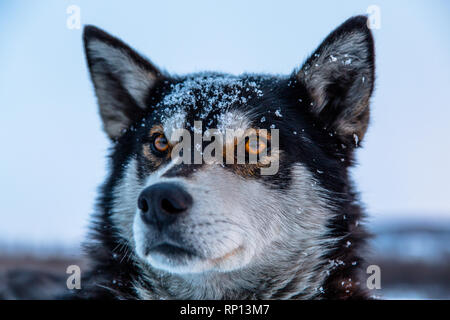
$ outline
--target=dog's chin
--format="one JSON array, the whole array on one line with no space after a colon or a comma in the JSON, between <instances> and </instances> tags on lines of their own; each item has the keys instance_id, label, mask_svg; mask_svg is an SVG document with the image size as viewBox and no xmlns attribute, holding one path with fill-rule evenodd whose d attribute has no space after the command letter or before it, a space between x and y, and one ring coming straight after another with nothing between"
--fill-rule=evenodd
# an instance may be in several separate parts
<instances>
[{"instance_id":1,"label":"dog's chin","mask_svg":"<svg viewBox=\"0 0 450 320\"><path fill-rule=\"evenodd\" d=\"M203 257L191 250L168 244L162 244L146 250L145 245L136 247L139 258L152 267L166 272L178 274L196 274L215 271L216 272L228 272L242 268L247 265L250 259L246 258L248 256L243 246L239 246L225 254L214 257Z\"/></svg>"},{"instance_id":2,"label":"dog's chin","mask_svg":"<svg viewBox=\"0 0 450 320\"><path fill-rule=\"evenodd\" d=\"M197 274L211 271L222 272L227 272L243 268L250 263L254 253L243 245L236 245L227 247L217 248L213 250L207 255L204 254L204 250L196 250L196 245L183 246L180 242L174 242L167 237L162 237L157 235L150 236L149 230L143 225L137 215L134 222L133 229L134 244L136 254L139 259L153 268L161 270L166 272L178 274Z\"/></svg>"}]
</instances>

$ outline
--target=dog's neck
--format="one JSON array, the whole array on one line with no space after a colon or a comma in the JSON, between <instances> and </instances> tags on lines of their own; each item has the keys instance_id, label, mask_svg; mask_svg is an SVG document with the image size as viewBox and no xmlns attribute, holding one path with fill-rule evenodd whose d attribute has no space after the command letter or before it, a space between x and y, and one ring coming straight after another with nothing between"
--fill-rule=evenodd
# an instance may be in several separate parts
<instances>
[{"instance_id":1,"label":"dog's neck","mask_svg":"<svg viewBox=\"0 0 450 320\"><path fill-rule=\"evenodd\" d=\"M323 292L323 287L331 270L332 266L315 257L308 259L300 255L296 260L279 262L267 261L267 264L256 264L229 272L210 272L198 274L179 275L166 273L153 269L147 265L140 263L140 268L145 275L140 282L134 284L135 291L140 299L274 299L311 299L319 297Z\"/></svg>"}]
</instances>

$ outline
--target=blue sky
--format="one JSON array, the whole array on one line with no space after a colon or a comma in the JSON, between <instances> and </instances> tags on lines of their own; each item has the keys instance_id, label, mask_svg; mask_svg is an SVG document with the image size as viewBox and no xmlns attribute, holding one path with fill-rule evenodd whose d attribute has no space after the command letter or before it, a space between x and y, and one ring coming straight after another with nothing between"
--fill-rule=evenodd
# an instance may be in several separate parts
<instances>
[{"instance_id":1,"label":"blue sky","mask_svg":"<svg viewBox=\"0 0 450 320\"><path fill-rule=\"evenodd\" d=\"M89 214L93 211L96 188L102 182L105 172L105 158L108 142L102 131L92 87L89 81L82 50L81 31L66 28L67 6L74 5L81 7L81 24L94 24L122 38L168 72L184 73L209 69L237 74L245 72L289 73L305 59L331 30L352 15L365 13L369 5L378 5L381 11L381 28L374 31L377 51L377 86L372 105L372 122L362 150L358 151L359 165L352 171L371 219L400 218L450 217L450 169L450 109L448 95L450 87L450 4L444 1L304 1L172 1L153 3L149 1L122 1L50 0L42 2L24 0L20 1L2 1L0 5L0 94L1 102L0 135L2 147L0 173L0 216L0 241L31 241L35 243L77 243L85 232Z\"/></svg>"}]
</instances>

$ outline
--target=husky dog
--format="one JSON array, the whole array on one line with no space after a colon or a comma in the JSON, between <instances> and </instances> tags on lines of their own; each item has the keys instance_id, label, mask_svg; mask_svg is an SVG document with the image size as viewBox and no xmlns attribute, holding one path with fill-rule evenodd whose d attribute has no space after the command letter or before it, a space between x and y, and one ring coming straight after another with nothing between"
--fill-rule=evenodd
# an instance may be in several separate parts
<instances>
[{"instance_id":1,"label":"husky dog","mask_svg":"<svg viewBox=\"0 0 450 320\"><path fill-rule=\"evenodd\" d=\"M83 289L75 295L80 298L155 299L333 299L366 298L365 281L360 274L366 233L360 222L364 216L348 172L354 160L354 152L364 137L369 121L369 102L374 86L374 43L364 15L349 19L330 34L301 67L288 76L244 74L239 76L219 73L201 73L175 77L162 71L120 40L93 26L86 26L84 30L85 52L105 131L112 142L108 176L100 191L97 208L92 221L90 239L86 245L92 268L82 282ZM209 130L267 130L267 136L250 146L246 137L237 135L233 143L245 142L245 159L264 150L269 153L263 158L277 165L273 174L261 174L269 162L246 163L212 162L188 163L179 161L179 156L192 157L186 150L175 156L173 151L181 141L171 138L179 128L191 134L201 130L200 135ZM278 131L278 147L271 149L271 131ZM206 151L207 141L202 141L191 148ZM216 158L222 158L222 150L215 149ZM200 130L193 124L201 122Z\"/></svg>"}]
</instances>

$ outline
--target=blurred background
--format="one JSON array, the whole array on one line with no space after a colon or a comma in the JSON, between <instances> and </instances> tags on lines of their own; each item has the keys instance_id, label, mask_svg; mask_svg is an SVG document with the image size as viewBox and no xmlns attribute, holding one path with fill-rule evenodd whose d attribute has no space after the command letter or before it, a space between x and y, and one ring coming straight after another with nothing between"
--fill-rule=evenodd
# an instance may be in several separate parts
<instances>
[{"instance_id":1,"label":"blurred background","mask_svg":"<svg viewBox=\"0 0 450 320\"><path fill-rule=\"evenodd\" d=\"M0 2L0 135L1 141L0 184L0 272L13 272L24 266L64 273L67 265L80 260L80 244L85 235L90 214L93 210L97 187L104 179L108 140L102 131L93 90L84 60L81 37L83 24L94 24L123 39L162 68L173 73L186 73L208 69L232 73L253 72L287 74L302 63L330 31L354 14L370 14L375 20L374 34L376 43L377 84L372 103L372 123L358 156L359 165L352 172L368 214L368 225L375 235L368 263L380 265L382 290L373 290L374 296L390 299L450 299L450 127L450 112L448 94L450 83L450 3L446 1L363 1L359 0L331 1L151 1L24 0ZM0 290L7 280L0 276Z\"/></svg>"}]
</instances>

